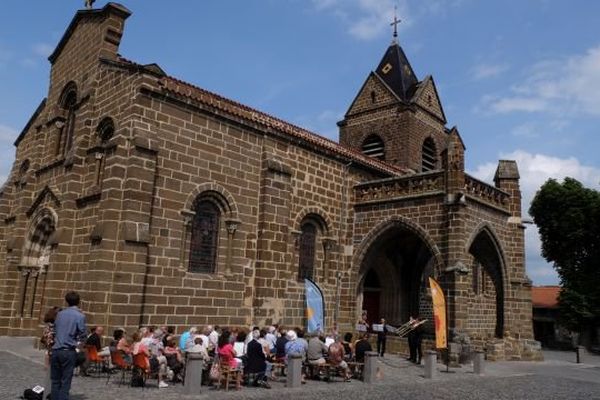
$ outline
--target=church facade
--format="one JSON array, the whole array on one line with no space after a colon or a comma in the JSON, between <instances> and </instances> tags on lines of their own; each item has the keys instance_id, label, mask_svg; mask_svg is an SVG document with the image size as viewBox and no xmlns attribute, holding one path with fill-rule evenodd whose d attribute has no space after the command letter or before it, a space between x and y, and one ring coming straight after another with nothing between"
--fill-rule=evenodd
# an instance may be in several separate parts
<instances>
[{"instance_id":1,"label":"church facade","mask_svg":"<svg viewBox=\"0 0 600 400\"><path fill-rule=\"evenodd\" d=\"M417 314L431 319L431 300L426 283L429 276L437 278L447 295L451 349L456 358L465 347L483 349L494 359L530 359L538 356L532 332L531 286L524 269L524 241L518 171L515 161L500 160L493 184L482 182L464 172L465 147L457 128L449 128L432 77L418 79L400 45L392 42L376 69L369 74L339 125L339 144L264 113L167 75L157 64L137 64L118 55L118 48L130 10L111 2L102 9L78 11L50 58L50 89L15 142L16 160L0 195L0 335L38 335L42 316L48 307L62 304L66 290L80 291L89 324L131 328L147 324L176 326L178 333L192 325L215 324L231 326L278 324L301 327L305 324L304 278L311 278L323 291L326 327L337 323L341 330L351 330L364 309L372 322L381 317L398 326Z\"/></svg>"}]
</instances>

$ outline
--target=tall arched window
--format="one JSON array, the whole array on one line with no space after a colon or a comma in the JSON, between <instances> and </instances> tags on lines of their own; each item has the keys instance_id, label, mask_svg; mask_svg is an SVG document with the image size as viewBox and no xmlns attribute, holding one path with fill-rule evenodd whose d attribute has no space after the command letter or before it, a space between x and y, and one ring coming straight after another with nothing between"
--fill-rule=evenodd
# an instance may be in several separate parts
<instances>
[{"instance_id":1,"label":"tall arched window","mask_svg":"<svg viewBox=\"0 0 600 400\"><path fill-rule=\"evenodd\" d=\"M373 135L368 136L365 140L362 145L362 152L363 154L377 159L384 160L385 156L385 148L383 140L377 135L373 134Z\"/></svg>"},{"instance_id":2,"label":"tall arched window","mask_svg":"<svg viewBox=\"0 0 600 400\"><path fill-rule=\"evenodd\" d=\"M97 134L99 145L99 150L96 154L96 184L99 185L103 178L106 161L106 155L107 157L106 148L107 144L114 134L114 124L112 119L106 116L99 124L97 130Z\"/></svg>"},{"instance_id":3,"label":"tall arched window","mask_svg":"<svg viewBox=\"0 0 600 400\"><path fill-rule=\"evenodd\" d=\"M316 250L317 226L311 221L307 221L302 224L299 247L299 279L305 279L303 278L313 279Z\"/></svg>"},{"instance_id":4,"label":"tall arched window","mask_svg":"<svg viewBox=\"0 0 600 400\"><path fill-rule=\"evenodd\" d=\"M71 81L65 88L61 96L60 105L62 109L66 111L66 117L65 122L60 132L57 144L56 154L60 154L61 152L66 155L72 147L73 141L75 122L75 114L77 103L77 90L76 85Z\"/></svg>"},{"instance_id":5,"label":"tall arched window","mask_svg":"<svg viewBox=\"0 0 600 400\"><path fill-rule=\"evenodd\" d=\"M218 242L220 223L220 209L212 202L208 200L200 198L196 202L193 210L195 214L192 221L189 263L189 271L200 273L213 273L216 269Z\"/></svg>"},{"instance_id":6,"label":"tall arched window","mask_svg":"<svg viewBox=\"0 0 600 400\"><path fill-rule=\"evenodd\" d=\"M437 159L437 154L436 150L435 143L431 137L425 138L422 148L422 172L431 171L436 169Z\"/></svg>"}]
</instances>

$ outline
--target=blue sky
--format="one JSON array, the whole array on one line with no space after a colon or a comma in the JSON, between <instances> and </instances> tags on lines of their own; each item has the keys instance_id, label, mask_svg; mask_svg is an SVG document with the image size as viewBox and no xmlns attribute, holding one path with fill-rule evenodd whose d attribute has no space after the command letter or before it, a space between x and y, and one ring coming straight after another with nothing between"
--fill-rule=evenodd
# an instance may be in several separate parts
<instances>
[{"instance_id":1,"label":"blue sky","mask_svg":"<svg viewBox=\"0 0 600 400\"><path fill-rule=\"evenodd\" d=\"M433 74L450 126L457 125L467 146L467 169L476 176L491 181L498 157L516 159L520 165L525 211L536 189L549 177L573 176L591 187L600 188L600 39L600 2L581 0L478 1L474 0L245 0L194 1L122 0L133 13L127 24L120 51L124 57L143 63L158 62L167 73L262 110L337 140L336 121L341 118L369 72L376 67L390 40L394 4L402 21L398 37L418 77ZM3 11L0 15L0 180L4 182L14 158L13 142L47 91L49 68L46 58L58 42L76 10L84 5L82 0L41 1L3 0ZM534 284L557 284L556 273L539 255L539 240L534 226L527 228L527 270ZM103 6L107 1L97 0L95 6Z\"/></svg>"}]
</instances>

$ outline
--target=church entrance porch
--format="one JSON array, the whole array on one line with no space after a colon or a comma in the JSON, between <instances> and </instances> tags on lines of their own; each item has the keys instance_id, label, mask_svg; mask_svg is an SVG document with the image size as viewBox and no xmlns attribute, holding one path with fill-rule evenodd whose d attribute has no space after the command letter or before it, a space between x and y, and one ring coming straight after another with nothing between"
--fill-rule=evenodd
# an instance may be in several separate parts
<instances>
[{"instance_id":1,"label":"church entrance porch","mask_svg":"<svg viewBox=\"0 0 600 400\"><path fill-rule=\"evenodd\" d=\"M433 276L433 267L435 260L430 245L412 229L400 223L392 223L380 231L367 247L360 265L357 292L357 312L367 311L367 319L370 324L376 323L384 317L389 325L398 326L408 321L410 316L420 315L425 318L431 319L431 302L427 289L427 277Z\"/></svg>"}]
</instances>

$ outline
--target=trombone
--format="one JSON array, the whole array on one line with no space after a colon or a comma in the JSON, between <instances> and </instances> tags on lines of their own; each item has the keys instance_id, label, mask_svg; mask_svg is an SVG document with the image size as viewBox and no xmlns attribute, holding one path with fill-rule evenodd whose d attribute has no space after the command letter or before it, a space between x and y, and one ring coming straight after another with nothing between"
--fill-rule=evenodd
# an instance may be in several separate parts
<instances>
[{"instance_id":1,"label":"trombone","mask_svg":"<svg viewBox=\"0 0 600 400\"><path fill-rule=\"evenodd\" d=\"M411 320L400 326L400 327L396 328L395 334L400 336L401 337L405 336L406 335L410 332L415 329L419 326L423 324L428 320L425 319L423 320Z\"/></svg>"}]
</instances>

